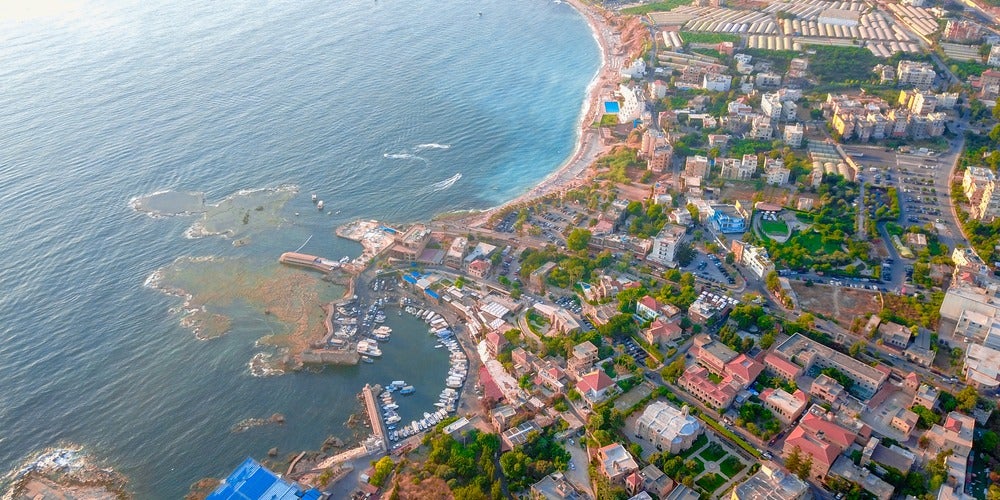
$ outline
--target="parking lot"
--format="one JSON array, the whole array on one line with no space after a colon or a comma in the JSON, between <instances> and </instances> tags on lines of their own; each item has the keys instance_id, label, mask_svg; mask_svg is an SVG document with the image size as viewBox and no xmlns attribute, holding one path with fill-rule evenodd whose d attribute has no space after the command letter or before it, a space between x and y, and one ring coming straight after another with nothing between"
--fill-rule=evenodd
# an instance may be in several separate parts
<instances>
[{"instance_id":1,"label":"parking lot","mask_svg":"<svg viewBox=\"0 0 1000 500\"><path fill-rule=\"evenodd\" d=\"M689 265L684 269L692 273L698 278L721 285L731 285L735 284L735 280L729 273L719 258L714 255L709 255L698 253Z\"/></svg>"}]
</instances>

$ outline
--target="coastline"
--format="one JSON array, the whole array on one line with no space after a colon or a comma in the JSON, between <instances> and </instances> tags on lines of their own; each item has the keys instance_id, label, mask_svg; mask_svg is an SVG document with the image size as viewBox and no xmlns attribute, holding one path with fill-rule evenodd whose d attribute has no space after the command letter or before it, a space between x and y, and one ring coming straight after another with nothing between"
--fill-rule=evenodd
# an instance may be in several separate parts
<instances>
[{"instance_id":1,"label":"coastline","mask_svg":"<svg viewBox=\"0 0 1000 500\"><path fill-rule=\"evenodd\" d=\"M602 95L613 90L617 80L616 74L611 65L612 55L623 51L620 42L613 45L608 36L614 30L605 20L604 13L599 8L585 3L581 0L565 0L584 17L599 47L601 60L600 67L588 86L586 95L582 105L577 141L572 154L556 169L534 187L518 196L500 205L475 214L470 226L477 227L486 223L493 214L503 209L557 192L577 187L592 179L587 171L588 167L610 149L611 145L602 145L599 130L590 126L600 115L600 99Z\"/></svg>"}]
</instances>

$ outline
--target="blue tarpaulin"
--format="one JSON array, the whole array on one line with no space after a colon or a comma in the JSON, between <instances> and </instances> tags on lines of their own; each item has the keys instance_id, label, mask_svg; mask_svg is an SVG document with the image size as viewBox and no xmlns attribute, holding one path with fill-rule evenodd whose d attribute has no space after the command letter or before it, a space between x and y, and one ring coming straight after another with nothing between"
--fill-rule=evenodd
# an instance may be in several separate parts
<instances>
[{"instance_id":1,"label":"blue tarpaulin","mask_svg":"<svg viewBox=\"0 0 1000 500\"><path fill-rule=\"evenodd\" d=\"M207 497L207 500L315 500L321 498L321 492L315 489L303 490L297 483L285 481L253 459L248 457L237 469L233 471L219 487Z\"/></svg>"}]
</instances>

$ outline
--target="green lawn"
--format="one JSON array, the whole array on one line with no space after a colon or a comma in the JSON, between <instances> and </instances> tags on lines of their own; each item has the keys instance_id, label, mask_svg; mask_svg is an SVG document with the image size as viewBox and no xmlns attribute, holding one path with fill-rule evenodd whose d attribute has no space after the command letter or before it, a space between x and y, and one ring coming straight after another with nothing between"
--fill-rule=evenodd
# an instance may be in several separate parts
<instances>
[{"instance_id":1,"label":"green lawn","mask_svg":"<svg viewBox=\"0 0 1000 500\"><path fill-rule=\"evenodd\" d=\"M613 114L604 114L601 118L600 122L600 126L614 126L618 124L618 119L617 115Z\"/></svg>"},{"instance_id":2,"label":"green lawn","mask_svg":"<svg viewBox=\"0 0 1000 500\"><path fill-rule=\"evenodd\" d=\"M841 245L833 242L824 243L820 234L814 230L807 233L799 233L793 237L798 243L813 255L818 255L823 254L828 255L841 249Z\"/></svg>"},{"instance_id":3,"label":"green lawn","mask_svg":"<svg viewBox=\"0 0 1000 500\"><path fill-rule=\"evenodd\" d=\"M719 460L727 454L720 444L713 442L703 451L699 455L707 461L711 462Z\"/></svg>"},{"instance_id":4,"label":"green lawn","mask_svg":"<svg viewBox=\"0 0 1000 500\"><path fill-rule=\"evenodd\" d=\"M695 482L700 487L708 494L712 493L726 482L728 480L721 475L714 473L710 473L703 476Z\"/></svg>"},{"instance_id":5,"label":"green lawn","mask_svg":"<svg viewBox=\"0 0 1000 500\"><path fill-rule=\"evenodd\" d=\"M697 458L686 459L694 463L695 467L688 469L692 476L697 476L695 475L702 473L705 469L705 463Z\"/></svg>"},{"instance_id":6,"label":"green lawn","mask_svg":"<svg viewBox=\"0 0 1000 500\"><path fill-rule=\"evenodd\" d=\"M733 477L746 467L737 457L731 455L720 463L721 472L729 478Z\"/></svg>"},{"instance_id":7,"label":"green lawn","mask_svg":"<svg viewBox=\"0 0 1000 500\"><path fill-rule=\"evenodd\" d=\"M644 15L651 12L666 11L682 6L691 4L694 0L667 0L665 1L659 1L639 6L626 8L619 11L623 14L634 15Z\"/></svg>"},{"instance_id":8,"label":"green lawn","mask_svg":"<svg viewBox=\"0 0 1000 500\"><path fill-rule=\"evenodd\" d=\"M703 432L694 442L691 447L683 451L678 455L686 459L704 446L708 441L707 437Z\"/></svg>"},{"instance_id":9,"label":"green lawn","mask_svg":"<svg viewBox=\"0 0 1000 500\"><path fill-rule=\"evenodd\" d=\"M709 373L708 377L709 379L712 383L717 385L722 382L723 378L722 377L718 375L713 373Z\"/></svg>"},{"instance_id":10,"label":"green lawn","mask_svg":"<svg viewBox=\"0 0 1000 500\"><path fill-rule=\"evenodd\" d=\"M764 233L771 235L782 236L787 235L788 230L788 226L785 221L780 219L776 221L764 220L760 220L760 226Z\"/></svg>"}]
</instances>

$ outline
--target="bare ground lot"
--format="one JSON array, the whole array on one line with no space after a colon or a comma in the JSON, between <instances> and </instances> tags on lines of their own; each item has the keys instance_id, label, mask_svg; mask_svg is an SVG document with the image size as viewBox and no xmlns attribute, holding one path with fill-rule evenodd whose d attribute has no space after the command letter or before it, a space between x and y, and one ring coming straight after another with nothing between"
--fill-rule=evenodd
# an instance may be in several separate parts
<instances>
[{"instance_id":1,"label":"bare ground lot","mask_svg":"<svg viewBox=\"0 0 1000 500\"><path fill-rule=\"evenodd\" d=\"M849 329L855 318L877 313L881 310L882 303L879 292L818 284L808 287L802 282L792 281L792 287L798 298L800 305L804 310L834 318L840 326Z\"/></svg>"}]
</instances>

